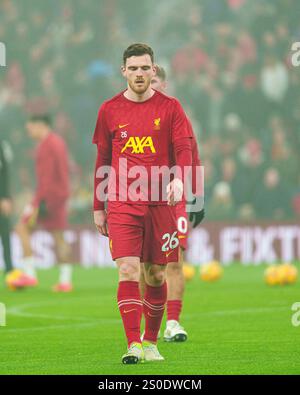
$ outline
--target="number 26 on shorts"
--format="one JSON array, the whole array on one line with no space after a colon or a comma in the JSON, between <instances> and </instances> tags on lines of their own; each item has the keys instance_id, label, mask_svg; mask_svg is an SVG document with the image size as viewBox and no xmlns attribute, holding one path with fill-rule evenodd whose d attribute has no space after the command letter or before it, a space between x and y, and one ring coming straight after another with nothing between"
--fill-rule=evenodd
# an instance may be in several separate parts
<instances>
[{"instance_id":1,"label":"number 26 on shorts","mask_svg":"<svg viewBox=\"0 0 300 395\"><path fill-rule=\"evenodd\" d=\"M162 236L162 240L166 240L162 247L162 251L165 252L171 250L169 249L174 249L178 247L179 243L179 241L177 235L177 231L175 231L171 236L170 233L166 233Z\"/></svg>"}]
</instances>

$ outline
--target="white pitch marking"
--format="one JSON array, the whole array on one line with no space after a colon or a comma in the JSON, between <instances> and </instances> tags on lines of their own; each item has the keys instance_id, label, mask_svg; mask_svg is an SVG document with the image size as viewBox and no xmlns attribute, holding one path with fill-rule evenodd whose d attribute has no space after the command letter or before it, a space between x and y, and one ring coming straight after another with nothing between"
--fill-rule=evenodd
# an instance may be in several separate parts
<instances>
[{"instance_id":1,"label":"white pitch marking","mask_svg":"<svg viewBox=\"0 0 300 395\"><path fill-rule=\"evenodd\" d=\"M277 311L282 310L287 310L289 309L285 306L286 307L282 306L283 307L272 307L252 308L239 309L231 310L211 311L209 312L201 312L189 314L185 314L184 317L187 318L192 318L200 316L209 315L213 315L211 316L218 315L237 315L242 314L261 313L265 313Z\"/></svg>"},{"instance_id":2,"label":"white pitch marking","mask_svg":"<svg viewBox=\"0 0 300 395\"><path fill-rule=\"evenodd\" d=\"M88 326L92 326L100 324L118 324L122 321L119 319L95 319L91 321L92 317L88 316L84 316L74 317L59 315L51 315L47 314L33 313L25 312L24 310L32 308L45 306L48 305L52 305L56 303L54 300L50 302L43 302L27 304L24 304L12 307L7 310L7 314L10 315L24 317L33 318L54 319L66 321L83 321L76 324L72 323L65 325L48 325L35 327L25 328L6 328L5 333L10 332L27 331L36 330L55 329L62 328Z\"/></svg>"}]
</instances>

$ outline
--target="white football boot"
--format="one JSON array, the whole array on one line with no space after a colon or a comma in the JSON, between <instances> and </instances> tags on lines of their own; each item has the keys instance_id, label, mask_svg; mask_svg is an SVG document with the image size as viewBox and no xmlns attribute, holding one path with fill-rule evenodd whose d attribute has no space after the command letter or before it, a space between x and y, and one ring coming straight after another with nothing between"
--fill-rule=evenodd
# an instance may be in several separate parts
<instances>
[{"instance_id":1,"label":"white football boot","mask_svg":"<svg viewBox=\"0 0 300 395\"><path fill-rule=\"evenodd\" d=\"M143 341L142 344L143 349L144 353L144 360L148 362L149 361L163 361L164 359L164 357L160 354L158 350L157 345L147 341Z\"/></svg>"},{"instance_id":2,"label":"white football boot","mask_svg":"<svg viewBox=\"0 0 300 395\"><path fill-rule=\"evenodd\" d=\"M187 340L187 333L184 329L179 323L178 321L174 320L168 320L166 324L166 328L164 332L164 341L169 342L183 342Z\"/></svg>"},{"instance_id":3,"label":"white football boot","mask_svg":"<svg viewBox=\"0 0 300 395\"><path fill-rule=\"evenodd\" d=\"M122 363L125 364L136 364L140 362L144 362L144 352L141 344L140 343L132 342L129 347L127 353L122 356Z\"/></svg>"}]
</instances>

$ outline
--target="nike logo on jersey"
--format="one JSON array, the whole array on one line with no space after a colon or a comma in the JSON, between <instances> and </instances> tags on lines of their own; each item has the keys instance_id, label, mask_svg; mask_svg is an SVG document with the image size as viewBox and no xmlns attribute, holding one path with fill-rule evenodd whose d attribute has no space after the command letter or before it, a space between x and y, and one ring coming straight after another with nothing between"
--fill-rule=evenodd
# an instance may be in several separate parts
<instances>
[{"instance_id":1,"label":"nike logo on jersey","mask_svg":"<svg viewBox=\"0 0 300 395\"><path fill-rule=\"evenodd\" d=\"M185 235L178 235L179 240L180 239L188 237Z\"/></svg>"},{"instance_id":2,"label":"nike logo on jersey","mask_svg":"<svg viewBox=\"0 0 300 395\"><path fill-rule=\"evenodd\" d=\"M125 124L119 124L119 128L121 129L129 125L129 123Z\"/></svg>"}]
</instances>

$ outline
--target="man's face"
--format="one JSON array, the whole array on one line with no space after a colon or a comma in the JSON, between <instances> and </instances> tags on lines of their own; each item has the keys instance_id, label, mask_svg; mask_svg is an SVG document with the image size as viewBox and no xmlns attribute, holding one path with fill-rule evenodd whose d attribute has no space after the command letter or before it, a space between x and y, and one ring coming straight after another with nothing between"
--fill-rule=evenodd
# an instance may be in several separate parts
<instances>
[{"instance_id":1,"label":"man's face","mask_svg":"<svg viewBox=\"0 0 300 395\"><path fill-rule=\"evenodd\" d=\"M166 88L166 81L163 81L162 79L155 75L152 79L151 82L151 87L156 90L161 92L165 92Z\"/></svg>"},{"instance_id":2,"label":"man's face","mask_svg":"<svg viewBox=\"0 0 300 395\"><path fill-rule=\"evenodd\" d=\"M155 68L151 60L150 55L147 54L139 56L132 56L126 59L126 63L125 66L122 66L122 74L127 80L129 86L135 93L140 95L146 92L150 85L152 79L155 73Z\"/></svg>"},{"instance_id":3,"label":"man's face","mask_svg":"<svg viewBox=\"0 0 300 395\"><path fill-rule=\"evenodd\" d=\"M26 124L26 127L28 135L33 139L38 139L40 135L41 129L41 123L39 122L28 121Z\"/></svg>"}]
</instances>

